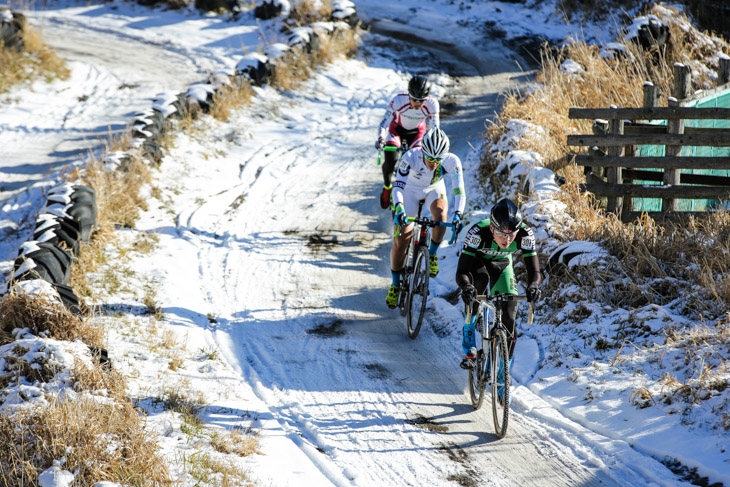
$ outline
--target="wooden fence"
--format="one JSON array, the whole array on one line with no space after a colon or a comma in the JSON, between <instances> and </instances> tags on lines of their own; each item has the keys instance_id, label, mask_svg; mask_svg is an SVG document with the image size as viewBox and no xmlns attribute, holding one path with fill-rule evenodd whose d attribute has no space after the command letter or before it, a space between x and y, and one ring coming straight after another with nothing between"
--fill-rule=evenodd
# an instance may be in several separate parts
<instances>
[{"instance_id":1,"label":"wooden fence","mask_svg":"<svg viewBox=\"0 0 730 487\"><path fill-rule=\"evenodd\" d=\"M701 108L681 106L698 95L689 96L690 76L688 67L678 64L674 68L673 97L669 99L667 107L656 107L658 88L650 83L644 83L644 108L570 108L569 119L594 119L593 134L567 136L568 146L588 146L589 155L575 155L576 164L586 167L586 183L582 188L600 197L607 197L607 211L618 213L623 221L631 221L641 213L633 210L633 198L662 198L661 212L648 212L654 219L676 218L690 212L678 212L677 199L701 199L730 200L730 177L711 175L682 173L680 169L730 170L730 157L712 157L682 156L682 148L691 146L730 147L730 128L685 127L685 120L717 120L730 121L730 108ZM721 60L718 82L724 84L713 91L728 90L730 78L730 58ZM654 157L636 156L636 146L663 145L665 156ZM636 180L660 181L664 184L631 184ZM650 124L650 120L667 120L667 125ZM659 168L662 172L645 170Z\"/></svg>"}]
</instances>

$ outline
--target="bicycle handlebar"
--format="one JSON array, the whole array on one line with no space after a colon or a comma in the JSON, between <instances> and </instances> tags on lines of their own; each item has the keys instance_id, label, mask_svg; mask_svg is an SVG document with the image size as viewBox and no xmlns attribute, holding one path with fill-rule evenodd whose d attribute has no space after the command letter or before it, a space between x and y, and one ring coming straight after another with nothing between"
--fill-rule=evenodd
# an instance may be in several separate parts
<instances>
[{"instance_id":1,"label":"bicycle handlebar","mask_svg":"<svg viewBox=\"0 0 730 487\"><path fill-rule=\"evenodd\" d=\"M485 295L477 295L474 299L475 301L503 303L513 301L526 301L528 296L522 295L501 294L497 294L493 296ZM532 325L534 317L533 308L533 303L529 302L528 319L527 324ZM467 306L467 322L471 320L471 306Z\"/></svg>"},{"instance_id":2,"label":"bicycle handlebar","mask_svg":"<svg viewBox=\"0 0 730 487\"><path fill-rule=\"evenodd\" d=\"M432 227L440 226L445 227L450 227L454 229L453 223L437 221L435 221L427 217L416 218L414 217L406 217L406 222L411 223L416 223ZM448 243L451 245L456 241L457 232L453 231Z\"/></svg>"},{"instance_id":3,"label":"bicycle handlebar","mask_svg":"<svg viewBox=\"0 0 730 487\"><path fill-rule=\"evenodd\" d=\"M394 151L398 151L405 152L401 147L391 146L384 146L383 148L379 149L377 163L379 165L381 164L382 156L383 152L386 151L390 152Z\"/></svg>"}]
</instances>

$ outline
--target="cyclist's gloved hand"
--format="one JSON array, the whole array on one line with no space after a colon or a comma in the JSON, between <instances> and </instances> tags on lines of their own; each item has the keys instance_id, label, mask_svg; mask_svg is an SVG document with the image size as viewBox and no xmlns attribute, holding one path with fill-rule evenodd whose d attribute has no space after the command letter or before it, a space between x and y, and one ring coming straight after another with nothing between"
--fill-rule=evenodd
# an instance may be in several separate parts
<instances>
[{"instance_id":1,"label":"cyclist's gloved hand","mask_svg":"<svg viewBox=\"0 0 730 487\"><path fill-rule=\"evenodd\" d=\"M461 213L460 211L456 211L453 216L452 223L453 227L453 231L456 235L457 234L463 229L463 224L461 220Z\"/></svg>"},{"instance_id":2,"label":"cyclist's gloved hand","mask_svg":"<svg viewBox=\"0 0 730 487\"><path fill-rule=\"evenodd\" d=\"M528 287L526 291L527 300L531 303L535 303L540 299L542 292L538 286L533 284Z\"/></svg>"},{"instance_id":3,"label":"cyclist's gloved hand","mask_svg":"<svg viewBox=\"0 0 730 487\"><path fill-rule=\"evenodd\" d=\"M474 300L477 295L476 288L472 284L468 284L463 287L462 292L462 299L465 304L469 305Z\"/></svg>"},{"instance_id":4,"label":"cyclist's gloved hand","mask_svg":"<svg viewBox=\"0 0 730 487\"><path fill-rule=\"evenodd\" d=\"M404 226L407 222L406 221L407 216L405 212L404 208L401 203L398 203L395 208L394 219L395 224L400 226Z\"/></svg>"},{"instance_id":5,"label":"cyclist's gloved hand","mask_svg":"<svg viewBox=\"0 0 730 487\"><path fill-rule=\"evenodd\" d=\"M379 137L376 142L375 145L376 150L381 150L384 146L384 141L383 137Z\"/></svg>"}]
</instances>

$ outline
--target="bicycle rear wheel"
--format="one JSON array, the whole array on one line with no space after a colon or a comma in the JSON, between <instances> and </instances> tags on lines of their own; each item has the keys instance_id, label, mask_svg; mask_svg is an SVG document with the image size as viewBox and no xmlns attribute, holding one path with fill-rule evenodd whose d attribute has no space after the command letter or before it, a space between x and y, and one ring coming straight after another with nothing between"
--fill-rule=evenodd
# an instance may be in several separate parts
<instances>
[{"instance_id":1,"label":"bicycle rear wheel","mask_svg":"<svg viewBox=\"0 0 730 487\"><path fill-rule=\"evenodd\" d=\"M410 283L410 301L408 305L407 323L408 335L412 340L417 337L421 327L426 307L428 294L429 272L430 272L429 265L428 253L425 247L418 247L414 261L414 271Z\"/></svg>"},{"instance_id":2,"label":"bicycle rear wheel","mask_svg":"<svg viewBox=\"0 0 730 487\"><path fill-rule=\"evenodd\" d=\"M478 410L482 405L485 396L487 371L486 368L486 361L487 355L484 350L478 350L475 362L475 367L469 370L468 375L470 396L473 407Z\"/></svg>"},{"instance_id":3,"label":"bicycle rear wheel","mask_svg":"<svg viewBox=\"0 0 730 487\"><path fill-rule=\"evenodd\" d=\"M509 417L510 388L511 382L509 366L508 344L505 332L502 330L497 330L492 343L491 377L492 407L495 431L498 437L502 438L506 435ZM503 368L503 374L499 374L500 368Z\"/></svg>"}]
</instances>

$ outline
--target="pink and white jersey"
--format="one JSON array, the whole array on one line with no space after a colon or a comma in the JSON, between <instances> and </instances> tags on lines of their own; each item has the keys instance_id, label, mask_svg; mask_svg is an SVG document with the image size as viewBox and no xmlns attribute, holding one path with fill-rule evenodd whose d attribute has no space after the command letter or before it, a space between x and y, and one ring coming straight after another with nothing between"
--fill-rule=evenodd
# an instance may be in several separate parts
<instances>
[{"instance_id":1,"label":"pink and white jersey","mask_svg":"<svg viewBox=\"0 0 730 487\"><path fill-rule=\"evenodd\" d=\"M412 108L408 93L402 93L395 96L391 101L387 108L386 113L379 126L379 136L384 138L386 130L395 135L395 131L396 127L401 127L406 130L414 130L423 124L429 129L433 127L439 127L440 122L439 117L439 103L437 99L429 95L420 109L416 110Z\"/></svg>"}]
</instances>

